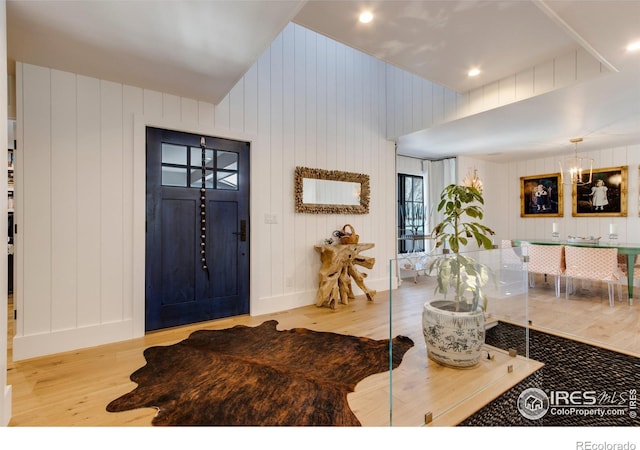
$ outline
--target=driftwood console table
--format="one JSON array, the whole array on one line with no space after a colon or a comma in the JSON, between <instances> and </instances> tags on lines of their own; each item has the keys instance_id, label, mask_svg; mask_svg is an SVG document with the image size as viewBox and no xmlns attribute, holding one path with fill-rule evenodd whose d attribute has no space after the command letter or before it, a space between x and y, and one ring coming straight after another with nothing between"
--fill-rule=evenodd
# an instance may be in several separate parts
<instances>
[{"instance_id":1,"label":"driftwood console table","mask_svg":"<svg viewBox=\"0 0 640 450\"><path fill-rule=\"evenodd\" d=\"M352 278L365 294L368 300L372 301L377 291L368 289L363 282L367 275L359 271L355 266L360 266L370 269L375 265L375 258L360 255L361 252L372 248L376 245L372 243L362 244L337 244L317 246L314 247L320 254L322 264L319 273L319 284L316 305L320 307L325 305L335 310L337 303L348 304L349 300L354 298L351 282Z\"/></svg>"}]
</instances>

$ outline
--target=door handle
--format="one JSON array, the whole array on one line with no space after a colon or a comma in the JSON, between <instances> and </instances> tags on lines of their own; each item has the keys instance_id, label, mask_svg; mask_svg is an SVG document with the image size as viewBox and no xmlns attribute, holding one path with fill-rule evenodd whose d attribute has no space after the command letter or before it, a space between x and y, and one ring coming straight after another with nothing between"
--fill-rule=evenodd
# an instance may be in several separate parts
<instances>
[{"instance_id":1,"label":"door handle","mask_svg":"<svg viewBox=\"0 0 640 450\"><path fill-rule=\"evenodd\" d=\"M245 242L246 240L246 220L240 220L240 231L238 232L233 232L233 234L238 235L240 236L240 240L241 242Z\"/></svg>"}]
</instances>

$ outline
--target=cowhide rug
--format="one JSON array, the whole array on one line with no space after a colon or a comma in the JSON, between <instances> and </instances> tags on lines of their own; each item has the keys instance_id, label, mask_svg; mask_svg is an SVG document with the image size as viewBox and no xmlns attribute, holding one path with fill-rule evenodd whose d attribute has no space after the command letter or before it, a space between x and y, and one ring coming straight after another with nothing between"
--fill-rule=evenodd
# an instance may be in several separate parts
<instances>
[{"instance_id":1,"label":"cowhide rug","mask_svg":"<svg viewBox=\"0 0 640 450\"><path fill-rule=\"evenodd\" d=\"M361 426L360 422L349 408L346 394L353 392L357 383L368 376L389 370L389 341L298 328L282 331L276 329L278 321L272 320L255 327L239 326L221 330L201 330L193 333L186 339L173 345L149 347L144 352L147 364L133 373L130 377L139 387L107 404L107 411L114 412L146 407L153 407L159 409L152 423L158 425L321 426ZM398 367L404 355L414 344L408 337L398 336L393 339L393 368Z\"/></svg>"}]
</instances>

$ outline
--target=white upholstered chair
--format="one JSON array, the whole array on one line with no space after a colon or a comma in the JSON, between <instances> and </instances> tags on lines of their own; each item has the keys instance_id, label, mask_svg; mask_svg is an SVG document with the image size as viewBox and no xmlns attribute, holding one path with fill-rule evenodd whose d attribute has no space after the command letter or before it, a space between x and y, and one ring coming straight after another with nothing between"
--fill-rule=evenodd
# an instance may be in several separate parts
<instances>
[{"instance_id":1,"label":"white upholstered chair","mask_svg":"<svg viewBox=\"0 0 640 450\"><path fill-rule=\"evenodd\" d=\"M564 246L558 245L542 245L530 244L527 246L528 260L527 268L529 275L529 283L530 287L535 287L535 278L536 274L542 274L546 276L550 275L555 277L555 289L556 297L560 297L560 286L561 278L565 272L565 267Z\"/></svg>"},{"instance_id":2,"label":"white upholstered chair","mask_svg":"<svg viewBox=\"0 0 640 450\"><path fill-rule=\"evenodd\" d=\"M599 282L606 282L608 285L608 290L610 306L614 306L615 292L614 285L618 284L619 297L621 297L620 280L625 276L621 272L618 266L618 252L617 248L603 248L572 246L565 246L565 254L566 268L565 272L566 280L566 293L567 297L573 290L573 279L589 280Z\"/></svg>"}]
</instances>

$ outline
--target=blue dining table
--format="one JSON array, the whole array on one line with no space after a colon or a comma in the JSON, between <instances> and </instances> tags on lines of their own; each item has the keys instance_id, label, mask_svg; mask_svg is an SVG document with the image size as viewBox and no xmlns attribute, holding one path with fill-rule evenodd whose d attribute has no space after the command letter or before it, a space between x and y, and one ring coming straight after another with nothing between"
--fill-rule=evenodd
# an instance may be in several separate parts
<instances>
[{"instance_id":1,"label":"blue dining table","mask_svg":"<svg viewBox=\"0 0 640 450\"><path fill-rule=\"evenodd\" d=\"M554 245L577 246L591 247L608 248L617 248L619 254L626 254L627 262L627 278L629 299L633 299L634 285L634 280L633 280L636 255L640 255L640 243L627 243L604 241L596 243L588 242L579 242L564 240L540 239L512 239L513 245L520 246L524 243L543 245Z\"/></svg>"}]
</instances>

